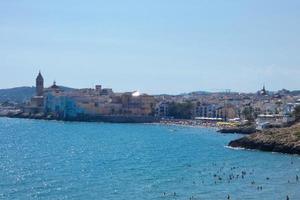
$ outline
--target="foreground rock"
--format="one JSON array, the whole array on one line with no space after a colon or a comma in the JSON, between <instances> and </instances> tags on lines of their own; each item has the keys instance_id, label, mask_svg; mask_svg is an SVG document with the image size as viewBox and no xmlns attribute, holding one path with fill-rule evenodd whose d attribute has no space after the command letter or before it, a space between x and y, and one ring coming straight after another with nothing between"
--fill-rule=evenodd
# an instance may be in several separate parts
<instances>
[{"instance_id":1,"label":"foreground rock","mask_svg":"<svg viewBox=\"0 0 300 200\"><path fill-rule=\"evenodd\" d=\"M300 122L288 128L278 128L270 129L260 132L255 133L230 142L228 146L235 147L240 147L250 149L255 149L265 151L279 152L283 153L296 154L300 154Z\"/></svg>"}]
</instances>

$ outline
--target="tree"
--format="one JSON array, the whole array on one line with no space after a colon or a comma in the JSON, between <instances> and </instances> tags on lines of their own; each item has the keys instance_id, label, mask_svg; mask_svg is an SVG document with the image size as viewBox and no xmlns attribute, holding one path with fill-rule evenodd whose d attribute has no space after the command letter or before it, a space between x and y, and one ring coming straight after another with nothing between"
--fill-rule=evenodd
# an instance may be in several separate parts
<instances>
[{"instance_id":1,"label":"tree","mask_svg":"<svg viewBox=\"0 0 300 200\"><path fill-rule=\"evenodd\" d=\"M298 106L300 105L296 106L294 112L294 116L296 121L300 121L300 106Z\"/></svg>"},{"instance_id":2,"label":"tree","mask_svg":"<svg viewBox=\"0 0 300 200\"><path fill-rule=\"evenodd\" d=\"M247 120L251 123L252 122L254 122L254 109L250 106L248 106L244 108L242 113L243 113L244 116L246 120Z\"/></svg>"},{"instance_id":3,"label":"tree","mask_svg":"<svg viewBox=\"0 0 300 200\"><path fill-rule=\"evenodd\" d=\"M191 119L193 111L193 104L190 102L176 103L178 102L172 102L169 106L168 112L168 116L173 117L177 119Z\"/></svg>"}]
</instances>

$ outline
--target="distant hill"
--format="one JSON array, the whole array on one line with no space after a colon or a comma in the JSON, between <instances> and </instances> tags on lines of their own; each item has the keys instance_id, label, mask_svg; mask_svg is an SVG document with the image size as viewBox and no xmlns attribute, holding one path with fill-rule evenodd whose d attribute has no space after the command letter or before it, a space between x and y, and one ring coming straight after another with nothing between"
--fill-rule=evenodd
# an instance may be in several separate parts
<instances>
[{"instance_id":1,"label":"distant hill","mask_svg":"<svg viewBox=\"0 0 300 200\"><path fill-rule=\"evenodd\" d=\"M34 96L35 92L35 87L15 87L17 88L4 89L0 89L0 102L11 101L17 102L18 103L22 103L22 102L30 100L31 97Z\"/></svg>"},{"instance_id":2,"label":"distant hill","mask_svg":"<svg viewBox=\"0 0 300 200\"><path fill-rule=\"evenodd\" d=\"M0 102L11 101L15 102L20 103L27 101L28 101L32 98L31 97L35 95L35 87L15 87L17 88L1 89L0 90ZM58 86L60 87L64 90L71 90L74 88L63 87L65 86Z\"/></svg>"},{"instance_id":3,"label":"distant hill","mask_svg":"<svg viewBox=\"0 0 300 200\"><path fill-rule=\"evenodd\" d=\"M203 91L196 91L188 93L190 95L197 95L201 96L202 95L206 95L211 94L211 92Z\"/></svg>"},{"instance_id":4,"label":"distant hill","mask_svg":"<svg viewBox=\"0 0 300 200\"><path fill-rule=\"evenodd\" d=\"M300 90L293 90L295 91L291 91L292 96L293 95L298 95L296 96L300 95Z\"/></svg>"}]
</instances>

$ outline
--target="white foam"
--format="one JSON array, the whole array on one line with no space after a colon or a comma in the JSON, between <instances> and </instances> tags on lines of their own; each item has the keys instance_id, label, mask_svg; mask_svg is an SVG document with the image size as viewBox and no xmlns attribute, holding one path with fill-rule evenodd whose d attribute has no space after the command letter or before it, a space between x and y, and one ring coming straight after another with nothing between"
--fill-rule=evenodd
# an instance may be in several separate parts
<instances>
[{"instance_id":1,"label":"white foam","mask_svg":"<svg viewBox=\"0 0 300 200\"><path fill-rule=\"evenodd\" d=\"M227 148L235 150L246 150L246 148L240 147L235 147L227 146L226 144L225 148Z\"/></svg>"}]
</instances>

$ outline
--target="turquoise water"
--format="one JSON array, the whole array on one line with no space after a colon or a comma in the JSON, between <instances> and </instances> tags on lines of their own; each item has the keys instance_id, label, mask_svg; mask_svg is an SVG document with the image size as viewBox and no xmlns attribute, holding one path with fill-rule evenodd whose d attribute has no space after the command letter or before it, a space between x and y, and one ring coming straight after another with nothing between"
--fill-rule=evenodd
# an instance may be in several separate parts
<instances>
[{"instance_id":1,"label":"turquoise water","mask_svg":"<svg viewBox=\"0 0 300 200\"><path fill-rule=\"evenodd\" d=\"M300 175L300 157L282 154L243 150L235 150L225 147L230 140L241 136L235 135L220 135L213 129L185 128L181 127L154 125L132 124L75 123L0 118L0 199L106 199L113 200L126 199L130 200L151 199L163 200L176 199L208 199L227 199L227 194L233 199L260 199L269 200L280 199L285 200L287 195L293 200L300 199L300 182L296 182L296 174ZM256 187L262 187L259 191ZM246 173L242 177L242 172Z\"/></svg>"}]
</instances>

